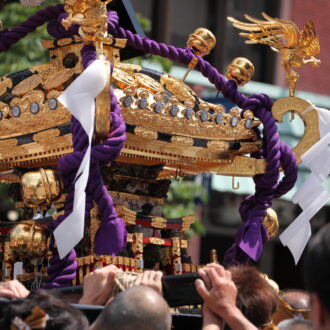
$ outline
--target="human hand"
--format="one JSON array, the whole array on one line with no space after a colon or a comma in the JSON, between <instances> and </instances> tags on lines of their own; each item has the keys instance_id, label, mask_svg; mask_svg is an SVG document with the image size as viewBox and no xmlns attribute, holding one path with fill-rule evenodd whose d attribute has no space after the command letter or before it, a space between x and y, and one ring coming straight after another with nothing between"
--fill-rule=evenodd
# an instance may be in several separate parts
<instances>
[{"instance_id":1,"label":"human hand","mask_svg":"<svg viewBox=\"0 0 330 330\"><path fill-rule=\"evenodd\" d=\"M144 285L149 287L153 289L161 295L162 295L162 282L161 280L163 275L161 271L156 271L150 270L152 271L145 271L137 276L134 285Z\"/></svg>"},{"instance_id":2,"label":"human hand","mask_svg":"<svg viewBox=\"0 0 330 330\"><path fill-rule=\"evenodd\" d=\"M116 275L118 271L117 267L113 265L110 265L103 268L97 269L84 277L83 291L83 295L78 304L101 305L106 304L110 297L113 290Z\"/></svg>"},{"instance_id":3,"label":"human hand","mask_svg":"<svg viewBox=\"0 0 330 330\"><path fill-rule=\"evenodd\" d=\"M0 282L0 297L13 298L24 298L28 296L30 292L30 291L25 288L25 286L18 281L16 280L12 280L10 281L4 282Z\"/></svg>"},{"instance_id":4,"label":"human hand","mask_svg":"<svg viewBox=\"0 0 330 330\"><path fill-rule=\"evenodd\" d=\"M258 330L242 313L236 306L237 289L231 278L231 273L223 268L221 265L215 264L210 264L198 271L199 274L203 280L198 279L195 283L197 291L204 301L207 308L219 317L234 330ZM213 324L212 327L206 328L204 329L215 329Z\"/></svg>"},{"instance_id":5,"label":"human hand","mask_svg":"<svg viewBox=\"0 0 330 330\"><path fill-rule=\"evenodd\" d=\"M208 308L214 313L223 319L230 313L237 310L236 303L237 289L234 283L231 279L231 274L229 271L225 270L223 266L216 264L210 264L203 268L198 271L199 274L203 280L196 280L196 289L199 294L203 299Z\"/></svg>"},{"instance_id":6,"label":"human hand","mask_svg":"<svg viewBox=\"0 0 330 330\"><path fill-rule=\"evenodd\" d=\"M202 330L222 330L224 326L224 323L222 319L220 318L209 309L208 305L204 304L202 308L203 321L203 325Z\"/></svg>"}]
</instances>

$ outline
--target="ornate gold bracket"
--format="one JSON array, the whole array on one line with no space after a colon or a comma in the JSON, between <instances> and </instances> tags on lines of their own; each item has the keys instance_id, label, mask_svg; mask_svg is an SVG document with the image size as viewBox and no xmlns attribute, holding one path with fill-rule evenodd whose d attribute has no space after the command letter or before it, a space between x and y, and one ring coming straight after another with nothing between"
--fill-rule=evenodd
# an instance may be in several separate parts
<instances>
[{"instance_id":1,"label":"ornate gold bracket","mask_svg":"<svg viewBox=\"0 0 330 330\"><path fill-rule=\"evenodd\" d=\"M107 78L106 85L100 94L96 98L95 127L95 131L96 139L102 139L106 138L109 134L110 130L110 110L111 112L110 103L110 86L111 80L110 73L110 69L108 61L104 60L104 64Z\"/></svg>"},{"instance_id":2,"label":"ornate gold bracket","mask_svg":"<svg viewBox=\"0 0 330 330\"><path fill-rule=\"evenodd\" d=\"M314 106L309 102L303 99L295 97L286 97L282 98L275 102L272 108L272 112L273 116L277 122L281 122L284 115L288 112L296 112L303 121L305 128L305 133L303 137L299 143L292 150L297 157L297 162L300 163L301 161L301 156L316 143L320 139L318 114Z\"/></svg>"}]
</instances>

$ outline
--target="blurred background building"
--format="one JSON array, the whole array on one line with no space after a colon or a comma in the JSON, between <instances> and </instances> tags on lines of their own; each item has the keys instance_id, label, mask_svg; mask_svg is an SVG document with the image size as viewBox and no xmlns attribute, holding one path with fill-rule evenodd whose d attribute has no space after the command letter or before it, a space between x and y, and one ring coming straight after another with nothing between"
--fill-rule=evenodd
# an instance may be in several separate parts
<instances>
[{"instance_id":1,"label":"blurred background building","mask_svg":"<svg viewBox=\"0 0 330 330\"><path fill-rule=\"evenodd\" d=\"M300 78L298 82L296 96L306 98L319 107L330 108L330 42L330 22L327 16L330 10L330 0L308 0L304 1L294 0L179 0L131 0L134 9L152 22L151 30L146 34L157 41L173 44L178 47L185 47L187 36L198 27L206 27L214 33L217 39L217 44L214 50L206 57L219 71L224 73L228 64L236 57L241 56L249 58L255 66L256 71L252 82L243 87L242 91L247 94L266 93L274 100L288 95L279 56L268 47L261 45L246 45L243 38L239 36L238 32L226 18L231 16L244 21L243 13L259 18L262 11L271 16L294 21L301 30L309 18L314 21L321 46L321 53L318 57L322 62L320 69L307 66L299 70ZM251 178L235 178L240 184L240 189L236 190L232 188L232 178L223 177L207 174L197 179L209 192L208 202L202 209L198 206L198 212L202 214L202 222L206 229L206 235L201 237L196 236L190 240L190 252L194 262L207 263L210 248L216 248L221 260L225 251L233 242L233 236L241 221L238 211L239 205L243 197L254 192L254 186ZM283 287L303 287L301 268L303 257L296 267L288 249L283 247L277 238L265 244L263 254L258 264L262 271L273 277ZM213 102L223 104L229 109L232 105L221 97L208 81L197 72L192 72L186 80L200 96ZM290 200L294 190L281 199L274 201L273 206L278 215L282 231L301 211L299 206L292 204ZM295 118L291 123L288 115L279 126L281 139L293 147L304 133L304 127L301 119ZM311 221L314 232L329 220L329 207L325 206ZM300 186L309 171L300 164L299 169L299 179L295 188ZM183 76L186 69L175 64L169 72L177 77ZM162 70L160 66L154 65L155 69Z\"/></svg>"}]
</instances>

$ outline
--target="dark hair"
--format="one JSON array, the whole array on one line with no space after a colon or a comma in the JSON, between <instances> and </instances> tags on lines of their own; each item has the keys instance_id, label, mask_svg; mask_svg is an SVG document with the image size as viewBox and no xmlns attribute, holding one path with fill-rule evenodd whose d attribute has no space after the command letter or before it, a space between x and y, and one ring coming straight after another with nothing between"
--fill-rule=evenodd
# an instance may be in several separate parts
<instances>
[{"instance_id":1,"label":"dark hair","mask_svg":"<svg viewBox=\"0 0 330 330\"><path fill-rule=\"evenodd\" d=\"M151 288L144 286L133 286L127 290L116 295L113 301L106 306L91 328L94 330L103 330L108 329L110 324L112 330L127 330L131 329L148 330L169 330L171 327L171 317L169 308L164 298Z\"/></svg>"},{"instance_id":2,"label":"dark hair","mask_svg":"<svg viewBox=\"0 0 330 330\"><path fill-rule=\"evenodd\" d=\"M27 298L23 299L18 299L10 301L3 311L3 316L0 322L0 329L10 329L10 326L13 320L16 316L24 320L26 318L31 314L32 309L36 306L38 306L48 314L49 318L46 325L46 330L87 330L89 326L86 317L79 311L75 309L61 299L50 292L45 290L38 290L40 291L31 292Z\"/></svg>"},{"instance_id":3,"label":"dark hair","mask_svg":"<svg viewBox=\"0 0 330 330\"><path fill-rule=\"evenodd\" d=\"M249 266L235 266L228 269L232 274L232 279L238 290L236 304L246 318L257 327L261 327L271 321L272 314L276 311L278 303L276 292L261 275L255 267Z\"/></svg>"},{"instance_id":4,"label":"dark hair","mask_svg":"<svg viewBox=\"0 0 330 330\"><path fill-rule=\"evenodd\" d=\"M329 314L330 312L330 281L329 283L330 275L330 223L321 228L319 231L311 240L308 246L304 266L304 275L307 287L309 291L316 293L321 303Z\"/></svg>"}]
</instances>

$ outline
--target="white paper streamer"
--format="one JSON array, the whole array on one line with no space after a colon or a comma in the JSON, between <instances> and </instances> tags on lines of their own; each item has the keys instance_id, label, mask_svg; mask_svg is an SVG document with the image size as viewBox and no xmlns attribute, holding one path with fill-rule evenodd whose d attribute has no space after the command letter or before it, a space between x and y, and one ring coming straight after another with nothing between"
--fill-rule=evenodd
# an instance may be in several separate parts
<instances>
[{"instance_id":1,"label":"white paper streamer","mask_svg":"<svg viewBox=\"0 0 330 330\"><path fill-rule=\"evenodd\" d=\"M324 205L330 199L330 195L327 191L323 190L323 192L319 192L319 197L310 204L308 208L301 213L279 237L283 245L288 247L293 255L296 264L297 264L306 245L311 235L311 231L310 220Z\"/></svg>"},{"instance_id":2,"label":"white paper streamer","mask_svg":"<svg viewBox=\"0 0 330 330\"><path fill-rule=\"evenodd\" d=\"M328 149L328 146L330 142L330 133L329 133L324 136L307 151L303 154L301 158L303 163L311 169L312 173L318 176L323 180L330 174L330 153ZM330 126L328 130L330 131Z\"/></svg>"},{"instance_id":3,"label":"white paper streamer","mask_svg":"<svg viewBox=\"0 0 330 330\"><path fill-rule=\"evenodd\" d=\"M311 229L310 220L330 199L330 194L323 188L323 183L330 173L330 153L328 149L330 142L330 111L325 109L321 109L314 106L309 106L304 113L316 108L319 118L319 129L321 139L302 155L301 159L304 164L310 168L311 173L305 182L298 190L292 198L293 202L299 204L303 211L279 237L283 245L289 248L294 258L296 264L297 264L311 236Z\"/></svg>"},{"instance_id":4,"label":"white paper streamer","mask_svg":"<svg viewBox=\"0 0 330 330\"><path fill-rule=\"evenodd\" d=\"M94 131L95 105L95 97L103 90L106 85L107 77L107 71L105 66L109 63L100 60L96 60L85 70L79 76L61 95L58 100L65 106L80 123L88 136L89 143L85 154L75 177L75 186L73 208L72 212L54 231L54 235L60 258L64 258L79 242L83 237L84 229L85 207L86 195L85 191L89 175L89 170L91 151L91 142Z\"/></svg>"},{"instance_id":5,"label":"white paper streamer","mask_svg":"<svg viewBox=\"0 0 330 330\"><path fill-rule=\"evenodd\" d=\"M15 262L14 265L13 275L13 279L16 279L17 275L19 275L23 274L23 262Z\"/></svg>"},{"instance_id":6,"label":"white paper streamer","mask_svg":"<svg viewBox=\"0 0 330 330\"><path fill-rule=\"evenodd\" d=\"M318 176L313 173L311 173L308 177L303 184L296 192L292 197L292 202L296 204L298 203L300 207L304 210L308 208L313 201L318 198L320 194L324 189L322 184L322 180Z\"/></svg>"}]
</instances>

